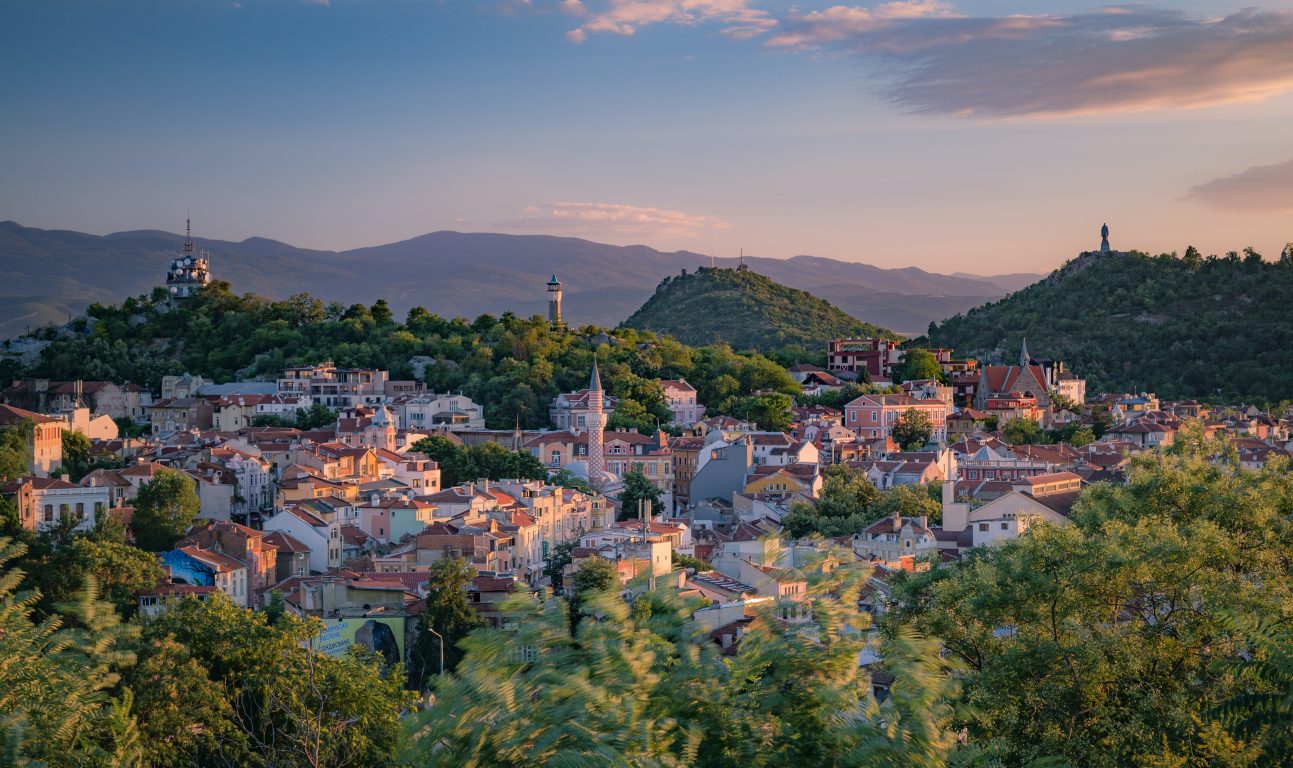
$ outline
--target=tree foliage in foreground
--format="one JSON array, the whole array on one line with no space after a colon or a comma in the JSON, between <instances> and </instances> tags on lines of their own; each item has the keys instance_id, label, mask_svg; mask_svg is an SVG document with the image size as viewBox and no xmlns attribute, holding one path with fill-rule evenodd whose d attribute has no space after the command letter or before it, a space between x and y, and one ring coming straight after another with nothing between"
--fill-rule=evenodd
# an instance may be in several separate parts
<instances>
[{"instance_id":1,"label":"tree foliage in foreground","mask_svg":"<svg viewBox=\"0 0 1293 768\"><path fill-rule=\"evenodd\" d=\"M897 619L943 640L949 652L967 666L964 693L968 739L1006 765L1024 765L1042 757L1062 757L1085 766L1251 766L1260 759L1265 736L1250 730L1228 732L1213 711L1227 703L1272 691L1236 671L1251 641L1233 626L1230 615L1259 616L1287 624L1293 617L1293 584L1288 553L1293 551L1293 475L1282 460L1257 471L1242 469L1234 451L1190 428L1166 452L1134 458L1126 486L1097 485L1086 492L1073 512L1074 526L1039 526L1014 542L977 553L958 568L913 575L899 586Z\"/></svg>"},{"instance_id":2,"label":"tree foliage in foreground","mask_svg":"<svg viewBox=\"0 0 1293 768\"><path fill-rule=\"evenodd\" d=\"M862 570L838 569L813 586L814 609L811 621L786 624L766 612L748 629L735 656L725 658L690 617L697 605L669 591L643 594L629 607L613 589L582 595L585 617L573 632L564 598L519 596L507 605L514 631L478 631L466 641L467 653L455 676L438 688L436 705L411 725L412 762L419 765L458 766L596 765L738 767L837 765L905 766L943 764L955 741L947 726L952 714L944 702L951 681L932 644L900 632L882 649L897 682L883 704L872 697L868 673L858 665L858 654L867 646L866 617L855 608Z\"/></svg>"}]
</instances>

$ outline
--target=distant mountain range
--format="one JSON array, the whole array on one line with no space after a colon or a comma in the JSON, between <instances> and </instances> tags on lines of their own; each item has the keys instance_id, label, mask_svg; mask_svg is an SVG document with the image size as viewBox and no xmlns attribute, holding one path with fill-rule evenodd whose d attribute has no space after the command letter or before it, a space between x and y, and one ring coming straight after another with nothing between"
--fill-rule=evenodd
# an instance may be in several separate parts
<instances>
[{"instance_id":1,"label":"distant mountain range","mask_svg":"<svg viewBox=\"0 0 1293 768\"><path fill-rule=\"evenodd\" d=\"M565 287L565 316L574 324L616 325L647 300L662 277L711 264L708 256L685 251L663 252L644 246L613 246L575 238L440 231L400 242L340 252L304 249L261 237L234 242L196 238L198 247L210 251L215 277L229 281L236 292L254 292L278 299L301 291L348 304L386 298L398 314L417 304L446 317L510 311L523 316L546 312L545 282L555 272ZM99 236L64 230L42 230L4 221L0 229L0 337L16 336L30 327L64 321L94 302L113 303L161 285L170 258L182 245L182 235L152 230L121 232ZM908 333L923 333L928 324L1008 294L1041 277L1029 274L988 277L966 274L942 275L915 268L890 269L811 256L787 259L745 258L751 268L779 283L820 295L859 320ZM717 267L736 267L738 259L716 259Z\"/></svg>"},{"instance_id":2,"label":"distant mountain range","mask_svg":"<svg viewBox=\"0 0 1293 768\"><path fill-rule=\"evenodd\" d=\"M773 351L793 349L815 356L824 351L827 341L834 338L894 337L890 331L855 319L824 300L807 292L787 287L751 270L702 268L689 274L666 277L648 301L623 323L627 327L669 335L689 345L700 346L725 342L737 350Z\"/></svg>"}]
</instances>

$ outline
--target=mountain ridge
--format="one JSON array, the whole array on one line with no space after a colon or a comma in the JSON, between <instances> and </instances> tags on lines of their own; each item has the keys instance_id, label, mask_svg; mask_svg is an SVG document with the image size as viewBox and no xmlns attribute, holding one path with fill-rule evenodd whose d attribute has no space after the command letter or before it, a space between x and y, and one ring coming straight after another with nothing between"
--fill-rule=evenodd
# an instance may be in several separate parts
<instances>
[{"instance_id":1,"label":"mountain ridge","mask_svg":"<svg viewBox=\"0 0 1293 768\"><path fill-rule=\"evenodd\" d=\"M509 311L525 316L547 311L543 285L554 271L564 283L567 312L571 322L613 326L649 297L661 277L711 263L707 256L683 250L666 252L644 245L614 246L574 237L437 231L391 243L340 251L301 248L270 238L255 236L236 241L194 237L197 246L211 252L214 277L230 281L236 292L254 291L279 299L302 291L345 304L388 298L397 313L419 304L441 315L466 317ZM147 292L163 282L166 266L183 241L182 235L147 228L92 235L71 230L30 228L11 220L0 222L0 298L27 297L22 307L0 307L0 336L18 335L30 326L61 322L93 302L106 303ZM865 321L911 333L924 331L928 324L1009 292L989 278L964 278L929 272L916 267L890 269L802 254L788 259L746 257L746 263L780 283L804 290L828 287L846 312ZM737 258L715 259L718 266L736 267Z\"/></svg>"}]
</instances>

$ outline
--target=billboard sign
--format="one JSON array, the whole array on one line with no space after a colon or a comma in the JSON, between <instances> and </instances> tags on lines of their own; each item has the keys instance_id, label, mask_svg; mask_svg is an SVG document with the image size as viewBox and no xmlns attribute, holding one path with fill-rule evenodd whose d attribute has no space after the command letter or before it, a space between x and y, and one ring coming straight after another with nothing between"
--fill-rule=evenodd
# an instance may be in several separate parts
<instances>
[{"instance_id":1,"label":"billboard sign","mask_svg":"<svg viewBox=\"0 0 1293 768\"><path fill-rule=\"evenodd\" d=\"M405 617L385 617L379 618L357 617L341 619L324 619L324 629L317 641L318 651L333 657L345 655L350 647L357 643L381 654L388 664L404 663L404 633Z\"/></svg>"}]
</instances>

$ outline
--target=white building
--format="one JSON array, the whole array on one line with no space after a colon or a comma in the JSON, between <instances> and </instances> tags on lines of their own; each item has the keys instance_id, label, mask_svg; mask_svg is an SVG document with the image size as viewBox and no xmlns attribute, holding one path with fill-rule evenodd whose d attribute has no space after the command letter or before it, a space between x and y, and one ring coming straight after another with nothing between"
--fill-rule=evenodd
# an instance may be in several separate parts
<instances>
[{"instance_id":1,"label":"white building","mask_svg":"<svg viewBox=\"0 0 1293 768\"><path fill-rule=\"evenodd\" d=\"M482 407L463 395L423 393L397 397L392 404L399 418L400 425L407 429L432 429L445 428L450 430L485 429L485 423Z\"/></svg>"},{"instance_id":2,"label":"white building","mask_svg":"<svg viewBox=\"0 0 1293 768\"><path fill-rule=\"evenodd\" d=\"M95 485L80 486L58 478L46 478L33 476L20 479L5 486L2 493L14 497L24 529L40 532L56 527L63 519L70 518L76 520L75 530L87 531L93 528L98 518L110 505L109 488Z\"/></svg>"}]
</instances>

